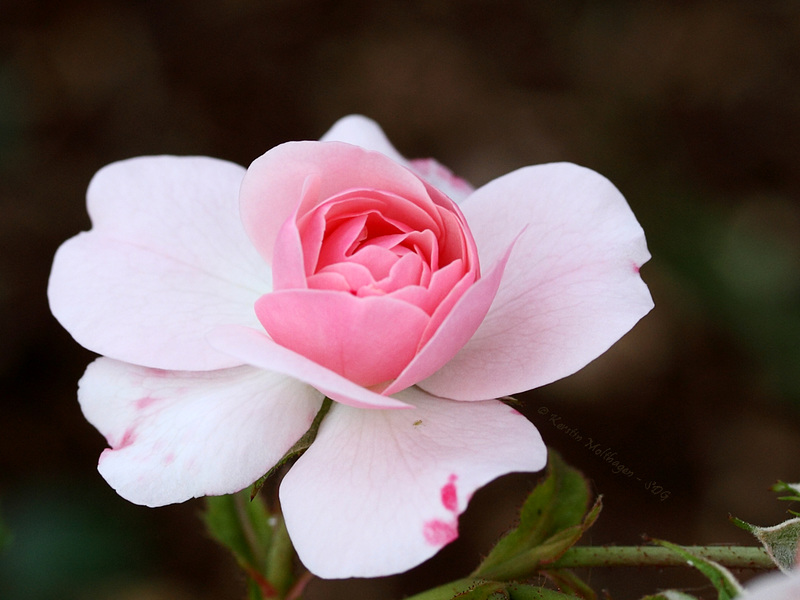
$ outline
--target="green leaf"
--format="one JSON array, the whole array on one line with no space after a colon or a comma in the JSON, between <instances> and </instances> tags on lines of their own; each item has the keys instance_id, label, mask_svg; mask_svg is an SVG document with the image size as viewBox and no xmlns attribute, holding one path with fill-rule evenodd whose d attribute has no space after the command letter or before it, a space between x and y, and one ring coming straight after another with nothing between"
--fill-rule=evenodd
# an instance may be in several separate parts
<instances>
[{"instance_id":1,"label":"green leaf","mask_svg":"<svg viewBox=\"0 0 800 600\"><path fill-rule=\"evenodd\" d=\"M571 571L567 569L553 569L546 571L545 575L554 583L559 590L570 594L574 597L586 600L596 600L596 592Z\"/></svg>"},{"instance_id":2,"label":"green leaf","mask_svg":"<svg viewBox=\"0 0 800 600\"><path fill-rule=\"evenodd\" d=\"M202 517L208 531L214 539L233 553L240 565L254 565L259 562L254 552L254 548L245 531L242 518L240 502L235 495L206 497L206 509Z\"/></svg>"},{"instance_id":3,"label":"green leaf","mask_svg":"<svg viewBox=\"0 0 800 600\"><path fill-rule=\"evenodd\" d=\"M310 446L316 438L320 424L330 409L332 403L332 399L326 397L323 402L310 427L301 437L284 455L279 461L253 484L251 491L251 500L255 497L266 482L273 473L287 462L302 455Z\"/></svg>"},{"instance_id":4,"label":"green leaf","mask_svg":"<svg viewBox=\"0 0 800 600\"><path fill-rule=\"evenodd\" d=\"M754 535L762 544L770 557L783 572L788 572L794 568L798 554L800 535L800 518L792 518L778 525L770 527L761 527L750 524L732 516L731 521L736 525Z\"/></svg>"},{"instance_id":5,"label":"green leaf","mask_svg":"<svg viewBox=\"0 0 800 600\"><path fill-rule=\"evenodd\" d=\"M282 597L294 582L293 551L281 517L271 515L264 502L260 498L250 501L248 489L236 494L206 498L206 510L202 516L210 535L222 545L232 552L239 565L248 574L248 599L253 600Z\"/></svg>"},{"instance_id":6,"label":"green leaf","mask_svg":"<svg viewBox=\"0 0 800 600\"><path fill-rule=\"evenodd\" d=\"M551 564L559 558L577 542L585 531L594 523L602 506L600 497L581 523L560 531L554 534L539 545L509 558L502 563L485 572L480 573L484 576L506 581L528 577Z\"/></svg>"},{"instance_id":7,"label":"green leaf","mask_svg":"<svg viewBox=\"0 0 800 600\"><path fill-rule=\"evenodd\" d=\"M553 562L578 541L584 532L593 524L600 512L602 505L599 497L588 513L587 509L590 493L588 484L581 473L565 464L558 454L550 450L547 476L531 493L522 508L518 527L508 533L499 541L472 575L494 580L507 580L524 578L534 573L539 565Z\"/></svg>"},{"instance_id":8,"label":"green leaf","mask_svg":"<svg viewBox=\"0 0 800 600\"><path fill-rule=\"evenodd\" d=\"M266 574L268 580L282 597L288 592L294 582L294 549L286 528L283 516L279 514L273 517L271 536L271 542L267 553Z\"/></svg>"},{"instance_id":9,"label":"green leaf","mask_svg":"<svg viewBox=\"0 0 800 600\"><path fill-rule=\"evenodd\" d=\"M247 584L247 600L266 600L266 599L261 587L251 578L249 578Z\"/></svg>"},{"instance_id":10,"label":"green leaf","mask_svg":"<svg viewBox=\"0 0 800 600\"><path fill-rule=\"evenodd\" d=\"M687 561L688 565L694 567L707 577L718 593L718 600L730 600L740 594L744 590L741 586L729 571L724 567L715 562L703 558L695 554L680 546L661 540L651 540L655 543L667 548Z\"/></svg>"}]
</instances>

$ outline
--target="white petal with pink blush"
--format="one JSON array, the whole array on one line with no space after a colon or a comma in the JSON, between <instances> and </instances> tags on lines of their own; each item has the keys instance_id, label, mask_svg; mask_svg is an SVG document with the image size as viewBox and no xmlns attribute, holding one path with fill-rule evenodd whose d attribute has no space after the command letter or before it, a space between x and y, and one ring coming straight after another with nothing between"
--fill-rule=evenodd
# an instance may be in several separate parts
<instances>
[{"instance_id":1,"label":"white petal with pink blush","mask_svg":"<svg viewBox=\"0 0 800 600\"><path fill-rule=\"evenodd\" d=\"M653 307L652 298L638 271L649 258L643 232L623 196L608 180L591 170L571 164L559 163L523 168L492 181L476 191L461 205L477 244L482 263L500 258L515 235L519 236L507 264L492 307L478 329L453 360L419 385L431 393L464 401L514 393L541 386L574 373L608 349Z\"/></svg>"},{"instance_id":2,"label":"white petal with pink blush","mask_svg":"<svg viewBox=\"0 0 800 600\"><path fill-rule=\"evenodd\" d=\"M86 197L93 228L65 242L56 254L47 292L53 314L81 345L99 354L135 364L164 369L189 370L215 369L241 364L205 343L205 332L219 324L259 325L251 306L271 283L270 265L262 261L245 234L238 211L238 191L245 170L237 165L212 158L159 156L130 159L103 167L91 181Z\"/></svg>"},{"instance_id":3,"label":"white petal with pink blush","mask_svg":"<svg viewBox=\"0 0 800 600\"><path fill-rule=\"evenodd\" d=\"M249 485L273 466L308 429L321 405L324 395L300 381L248 366L205 372L162 371L101 358L90 365L80 382L78 397L85 417L106 437L110 447L101 454L99 472L120 495L132 502L149 506L159 506L201 496L233 493Z\"/></svg>"},{"instance_id":4,"label":"white petal with pink blush","mask_svg":"<svg viewBox=\"0 0 800 600\"><path fill-rule=\"evenodd\" d=\"M87 419L109 440L98 469L125 499L153 506L242 489L266 472L308 428L325 394L335 401L310 449L292 467L280 487L289 533L303 561L318 575L328 577L385 575L415 567L457 536L457 520L475 489L508 472L541 470L547 455L534 425L494 398L520 392L571 374L602 353L653 307L638 271L648 256L643 232L621 194L601 175L574 165L558 164L519 169L476 190L432 159L405 160L376 125L362 116L341 119L319 142L292 142L276 146L247 168L208 158L144 157L111 164L96 174L87 193L92 229L66 242L55 256L48 292L53 313L80 344L104 356L88 367L78 395Z\"/></svg>"},{"instance_id":5,"label":"white petal with pink blush","mask_svg":"<svg viewBox=\"0 0 800 600\"><path fill-rule=\"evenodd\" d=\"M800 560L798 566L792 571L788 573L779 572L773 573L756 578L750 581L741 595L736 597L745 600L796 600L800 599Z\"/></svg>"},{"instance_id":6,"label":"white petal with pink blush","mask_svg":"<svg viewBox=\"0 0 800 600\"><path fill-rule=\"evenodd\" d=\"M501 475L513 471L538 471L546 465L546 450L537 430L523 415L499 401L460 402L433 397L414 387L398 394L399 398L416 408L405 411L368 411L335 405L321 426L316 441L285 476L280 492L286 524L301 560L311 571L323 577L341 577L344 571L351 576L371 577L404 571L434 555L440 548L458 537L458 518L477 489Z\"/></svg>"}]
</instances>

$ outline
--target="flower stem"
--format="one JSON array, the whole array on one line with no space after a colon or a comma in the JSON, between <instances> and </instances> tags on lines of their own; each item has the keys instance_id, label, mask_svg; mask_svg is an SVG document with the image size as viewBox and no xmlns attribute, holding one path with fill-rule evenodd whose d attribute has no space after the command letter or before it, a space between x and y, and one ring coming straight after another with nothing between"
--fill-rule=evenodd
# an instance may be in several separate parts
<instances>
[{"instance_id":1,"label":"flower stem","mask_svg":"<svg viewBox=\"0 0 800 600\"><path fill-rule=\"evenodd\" d=\"M285 600L300 600L303 592L306 586L315 576L307 570L298 578L292 588L288 592L284 599Z\"/></svg>"},{"instance_id":2,"label":"flower stem","mask_svg":"<svg viewBox=\"0 0 800 600\"><path fill-rule=\"evenodd\" d=\"M667 548L655 546L580 546L570 548L555 562L539 567L543 570L566 568L595 567L652 566L660 567L686 566L686 561ZM721 545L719 546L684 546L686 550L695 555L718 563L729 568L760 569L774 569L776 566L764 549L758 547Z\"/></svg>"},{"instance_id":3,"label":"flower stem","mask_svg":"<svg viewBox=\"0 0 800 600\"><path fill-rule=\"evenodd\" d=\"M656 546L581 546L569 548L558 560L551 563L538 565L533 568L539 571L588 567L669 567L688 566L686 561L668 548ZM725 567L737 569L775 569L776 565L762 548L750 546L739 546L722 545L718 546L687 546L683 548L695 555L718 563ZM448 583L407 598L406 600L447 600L474 587L482 580L478 578L465 578Z\"/></svg>"}]
</instances>

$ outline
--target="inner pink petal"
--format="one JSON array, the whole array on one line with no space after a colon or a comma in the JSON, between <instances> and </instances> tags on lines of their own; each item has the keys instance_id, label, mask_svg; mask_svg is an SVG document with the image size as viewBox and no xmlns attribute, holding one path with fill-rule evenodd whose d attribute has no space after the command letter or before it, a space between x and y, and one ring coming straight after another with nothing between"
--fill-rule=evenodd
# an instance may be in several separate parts
<instances>
[{"instance_id":1,"label":"inner pink petal","mask_svg":"<svg viewBox=\"0 0 800 600\"><path fill-rule=\"evenodd\" d=\"M388 233L380 235L376 234L370 236L369 240L365 240L369 245L387 249L399 249L405 246L404 242L407 240L409 235L413 235L414 231L410 233L404 232L402 233Z\"/></svg>"},{"instance_id":2,"label":"inner pink petal","mask_svg":"<svg viewBox=\"0 0 800 600\"><path fill-rule=\"evenodd\" d=\"M344 292L350 292L351 288L347 279L341 273L334 271L327 271L314 274L307 278L307 285L308 289L330 290L336 290Z\"/></svg>"},{"instance_id":3,"label":"inner pink petal","mask_svg":"<svg viewBox=\"0 0 800 600\"><path fill-rule=\"evenodd\" d=\"M367 245L360 249L349 258L347 262L361 265L368 269L375 281L382 279L388 276L392 267L398 262L398 255L391 251L374 245Z\"/></svg>"},{"instance_id":4,"label":"inner pink petal","mask_svg":"<svg viewBox=\"0 0 800 600\"><path fill-rule=\"evenodd\" d=\"M432 273L430 284L427 286L428 292L428 302L432 305L431 314L435 308L439 306L446 297L454 291L459 280L465 277L464 266L462 260L457 260ZM475 275L473 274L468 277L470 282L475 280Z\"/></svg>"},{"instance_id":5,"label":"inner pink petal","mask_svg":"<svg viewBox=\"0 0 800 600\"><path fill-rule=\"evenodd\" d=\"M400 231L405 231L431 229L438 232L442 228L441 218L438 208L427 198L416 198L402 197L385 191L375 190L354 189L337 195L320 204L314 212L321 211L325 212L327 220L332 221L341 218L349 218L355 215L371 213L379 215L382 220L394 226Z\"/></svg>"},{"instance_id":6,"label":"inner pink petal","mask_svg":"<svg viewBox=\"0 0 800 600\"><path fill-rule=\"evenodd\" d=\"M409 285L401 288L388 294L389 297L407 302L424 310L427 314L432 314L433 308L428 300L429 296L428 290L422 286L414 285Z\"/></svg>"},{"instance_id":7,"label":"inner pink petal","mask_svg":"<svg viewBox=\"0 0 800 600\"><path fill-rule=\"evenodd\" d=\"M404 370L402 374L382 392L389 396L421 381L435 373L448 363L473 335L483 320L497 293L507 261L513 247L513 242L501 258L484 276L462 290L457 290L450 296L457 301L449 312L435 312L429 327L423 336L423 346L414 359ZM459 288L470 280L466 277L457 284Z\"/></svg>"},{"instance_id":8,"label":"inner pink petal","mask_svg":"<svg viewBox=\"0 0 800 600\"><path fill-rule=\"evenodd\" d=\"M266 294L257 301L255 307L257 316L266 330L275 342L365 387L374 386L395 378L415 356L420 338L429 320L428 315L415 306L386 297L372 298L361 298L335 291L309 290L286 290Z\"/></svg>"},{"instance_id":9,"label":"inner pink petal","mask_svg":"<svg viewBox=\"0 0 800 600\"><path fill-rule=\"evenodd\" d=\"M294 225L294 217L290 217L283 224L279 230L273 255L274 260L273 269L273 289L282 289L286 288L301 289L306 287L306 274L304 268L304 263L311 252L305 249L310 242L301 238L297 229Z\"/></svg>"},{"instance_id":10,"label":"inner pink petal","mask_svg":"<svg viewBox=\"0 0 800 600\"><path fill-rule=\"evenodd\" d=\"M398 290L405 286L420 286L423 273L429 271L429 267L420 258L417 254L409 253L395 261L385 278L376 281L376 286L388 293Z\"/></svg>"},{"instance_id":11,"label":"inner pink petal","mask_svg":"<svg viewBox=\"0 0 800 600\"><path fill-rule=\"evenodd\" d=\"M326 267L321 271L309 277L308 282L309 288L318 289L326 289L323 284L327 281L326 277L336 276L342 280L346 287L341 287L337 286L329 289L337 289L345 291L352 292L366 286L374 284L374 278L369 268L355 262L342 262Z\"/></svg>"},{"instance_id":12,"label":"inner pink petal","mask_svg":"<svg viewBox=\"0 0 800 600\"><path fill-rule=\"evenodd\" d=\"M472 257L477 257L476 251L469 247L469 243L464 231L464 224L459 219L457 215L444 209L439 209L443 224L443 230L439 237L439 246L441 254L441 264L447 264L458 258L465 258L468 260Z\"/></svg>"},{"instance_id":13,"label":"inner pink petal","mask_svg":"<svg viewBox=\"0 0 800 600\"><path fill-rule=\"evenodd\" d=\"M424 333L422 343L425 344L436 332L441 324L450 314L454 306L461 298L470 287L474 285L475 281L473 274L468 273L454 282L451 287L442 286L438 291L443 291L447 294L435 305L435 309L432 314L428 327ZM455 269L450 275L457 273Z\"/></svg>"},{"instance_id":14,"label":"inner pink petal","mask_svg":"<svg viewBox=\"0 0 800 600\"><path fill-rule=\"evenodd\" d=\"M414 251L424 257L432 269L439 269L439 244L437 239L433 232L429 230L410 232L406 237L404 245L414 249ZM427 285L426 281L423 285Z\"/></svg>"},{"instance_id":15,"label":"inner pink petal","mask_svg":"<svg viewBox=\"0 0 800 600\"><path fill-rule=\"evenodd\" d=\"M320 248L317 262L313 270L308 272L318 271L329 265L345 260L366 237L365 225L367 220L366 215L357 215L347 220L343 220L334 227L329 224Z\"/></svg>"}]
</instances>

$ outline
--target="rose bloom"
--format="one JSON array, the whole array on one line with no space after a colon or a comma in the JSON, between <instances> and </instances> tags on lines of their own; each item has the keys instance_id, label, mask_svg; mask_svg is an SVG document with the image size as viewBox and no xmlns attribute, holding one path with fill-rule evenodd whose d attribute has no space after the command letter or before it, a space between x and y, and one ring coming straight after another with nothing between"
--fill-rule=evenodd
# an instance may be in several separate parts
<instances>
[{"instance_id":1,"label":"rose bloom","mask_svg":"<svg viewBox=\"0 0 800 600\"><path fill-rule=\"evenodd\" d=\"M77 395L86 418L105 436L110 447L100 455L99 472L120 495L134 503L156 506L242 490L268 471L308 429L326 395L335 401L310 448L293 464L280 485L280 501L290 536L306 568L321 577L379 576L404 571L424 561L457 537L457 521L475 490L504 473L541 470L547 451L534 425L497 398L537 387L571 374L601 354L653 307L638 269L649 258L642 230L618 189L595 172L568 163L523 167L476 190L433 160L406 160L394 149L375 122L356 115L340 120L321 140L285 143L263 154L248 168L206 157L140 157L111 164L95 174L87 193L92 229L65 242L56 254L48 290L52 313L80 344L103 356L88 366Z\"/></svg>"}]
</instances>

